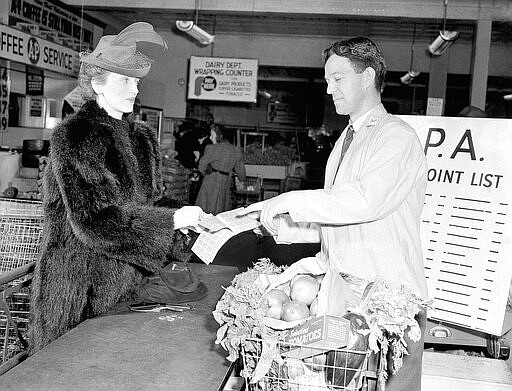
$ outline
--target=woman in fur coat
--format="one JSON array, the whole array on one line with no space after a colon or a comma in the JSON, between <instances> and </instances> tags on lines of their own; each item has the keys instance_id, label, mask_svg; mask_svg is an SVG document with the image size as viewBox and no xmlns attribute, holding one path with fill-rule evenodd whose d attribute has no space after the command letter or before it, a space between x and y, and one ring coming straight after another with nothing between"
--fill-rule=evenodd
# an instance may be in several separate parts
<instances>
[{"instance_id":1,"label":"woman in fur coat","mask_svg":"<svg viewBox=\"0 0 512 391\"><path fill-rule=\"evenodd\" d=\"M93 53L83 56L79 79L84 95L88 99L77 113L67 118L53 131L49 164L45 170L43 194L45 214L44 234L41 257L37 264L32 283L30 341L31 352L37 351L84 320L106 312L118 302L127 298L144 275L160 270L168 256L182 260L186 255L175 238L174 229L195 224L184 211L153 207L153 201L161 194L161 183L159 147L154 130L123 114L131 113L138 90L138 80L149 72L151 60L136 50L136 42L143 40L166 46L163 40L148 23L134 23L116 36L103 36Z\"/></svg>"}]
</instances>

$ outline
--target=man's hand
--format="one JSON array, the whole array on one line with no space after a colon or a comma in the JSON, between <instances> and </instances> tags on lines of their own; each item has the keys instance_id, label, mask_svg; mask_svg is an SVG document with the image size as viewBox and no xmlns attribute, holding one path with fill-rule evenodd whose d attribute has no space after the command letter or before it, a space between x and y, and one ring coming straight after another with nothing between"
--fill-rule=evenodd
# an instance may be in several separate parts
<instances>
[{"instance_id":1,"label":"man's hand","mask_svg":"<svg viewBox=\"0 0 512 391\"><path fill-rule=\"evenodd\" d=\"M243 215L249 215L249 217L257 218L256 216L258 212L260 221L268 232L273 235L277 235L277 226L274 221L274 217L288 212L287 201L288 193L284 193L282 194L267 200L250 205L238 214Z\"/></svg>"},{"instance_id":2,"label":"man's hand","mask_svg":"<svg viewBox=\"0 0 512 391\"><path fill-rule=\"evenodd\" d=\"M202 230L198 225L199 220L205 215L205 213L200 206L184 206L174 212L174 229L180 229L184 234L188 233L188 229L192 229L196 232L200 232Z\"/></svg>"},{"instance_id":3,"label":"man's hand","mask_svg":"<svg viewBox=\"0 0 512 391\"><path fill-rule=\"evenodd\" d=\"M260 216L263 206L266 201L262 201L255 203L251 204L240 211L238 213L239 216L246 216L253 219L258 220Z\"/></svg>"}]
</instances>

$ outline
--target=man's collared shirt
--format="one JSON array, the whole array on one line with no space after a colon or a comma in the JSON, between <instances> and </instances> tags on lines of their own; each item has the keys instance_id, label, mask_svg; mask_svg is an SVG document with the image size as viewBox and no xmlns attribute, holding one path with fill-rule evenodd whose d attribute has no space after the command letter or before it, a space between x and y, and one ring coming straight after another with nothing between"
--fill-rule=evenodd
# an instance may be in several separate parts
<instances>
[{"instance_id":1,"label":"man's collared shirt","mask_svg":"<svg viewBox=\"0 0 512 391\"><path fill-rule=\"evenodd\" d=\"M340 137L330 155L326 168L324 189L295 191L290 193L287 199L289 214L293 222L303 226L312 226L319 230L323 250L316 256L329 263L337 271L370 281L381 278L396 286L406 284L419 296L426 298L427 292L420 238L420 221L427 181L426 174L427 168L425 155L415 131L403 121L387 113L382 105L378 105L352 123L356 132L353 140L338 170L338 166L344 135ZM295 242L298 237L296 230L290 230L292 237L281 226L276 240Z\"/></svg>"}]
</instances>

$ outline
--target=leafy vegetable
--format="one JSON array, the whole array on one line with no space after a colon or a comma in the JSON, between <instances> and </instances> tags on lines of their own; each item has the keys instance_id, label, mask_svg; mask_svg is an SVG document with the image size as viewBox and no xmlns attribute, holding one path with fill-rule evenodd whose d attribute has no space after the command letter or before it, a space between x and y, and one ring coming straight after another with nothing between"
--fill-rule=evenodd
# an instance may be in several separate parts
<instances>
[{"instance_id":1,"label":"leafy vegetable","mask_svg":"<svg viewBox=\"0 0 512 391\"><path fill-rule=\"evenodd\" d=\"M294 160L298 160L298 154L296 148L280 144L276 144L273 146L266 146L264 151L262 151L262 145L258 142L247 145L244 155L244 163L248 164L263 165L289 165Z\"/></svg>"},{"instance_id":2,"label":"leafy vegetable","mask_svg":"<svg viewBox=\"0 0 512 391\"><path fill-rule=\"evenodd\" d=\"M261 259L249 270L236 276L233 280L231 286L225 289L226 291L217 304L213 315L215 319L221 326L217 332L216 342L229 352L227 360L234 361L239 357L240 348L243 343L246 350L257 352L257 346L250 346L255 343L247 340L251 338L261 339L264 343L261 360L250 364L245 370L251 372L249 377L257 381L266 374L274 361L280 361L281 357L277 348L277 342L282 336L282 332L268 327L263 322L265 308L261 308L261 300L265 287L257 281L262 276L279 274L287 267L278 267L266 259Z\"/></svg>"},{"instance_id":3,"label":"leafy vegetable","mask_svg":"<svg viewBox=\"0 0 512 391\"><path fill-rule=\"evenodd\" d=\"M348 309L349 311L363 316L368 324L368 330L358 331L369 335L369 346L377 354L380 350L382 370L379 374L379 381L383 391L388 375L388 371L395 375L402 365L404 355L408 355L407 344L404 338L405 331L409 327L408 336L414 343L421 339L421 330L415 318L420 311L430 306L431 301L426 301L413 294L407 286L393 287L381 279L369 284L364 293L361 303L356 307ZM388 352L390 356L390 366L388 369Z\"/></svg>"}]
</instances>

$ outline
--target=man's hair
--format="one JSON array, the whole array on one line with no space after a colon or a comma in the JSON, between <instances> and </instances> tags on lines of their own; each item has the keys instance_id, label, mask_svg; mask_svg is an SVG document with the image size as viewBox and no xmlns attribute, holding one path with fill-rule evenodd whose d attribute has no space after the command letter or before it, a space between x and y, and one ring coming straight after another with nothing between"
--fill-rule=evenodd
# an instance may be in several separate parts
<instances>
[{"instance_id":1,"label":"man's hair","mask_svg":"<svg viewBox=\"0 0 512 391\"><path fill-rule=\"evenodd\" d=\"M332 55L336 55L347 58L350 62L356 73L360 73L369 67L373 68L375 71L375 88L380 92L383 86L386 70L385 60L382 53L373 41L365 37L355 37L348 39L335 42L329 47L323 51L322 56L325 64Z\"/></svg>"},{"instance_id":2,"label":"man's hair","mask_svg":"<svg viewBox=\"0 0 512 391\"><path fill-rule=\"evenodd\" d=\"M92 82L93 80L97 82L102 85L106 82L106 78L111 72L95 65L90 64L86 63L82 63L80 69L78 77L78 81L81 88L81 92L82 96L85 100L92 100L96 99L96 94L92 87Z\"/></svg>"}]
</instances>

